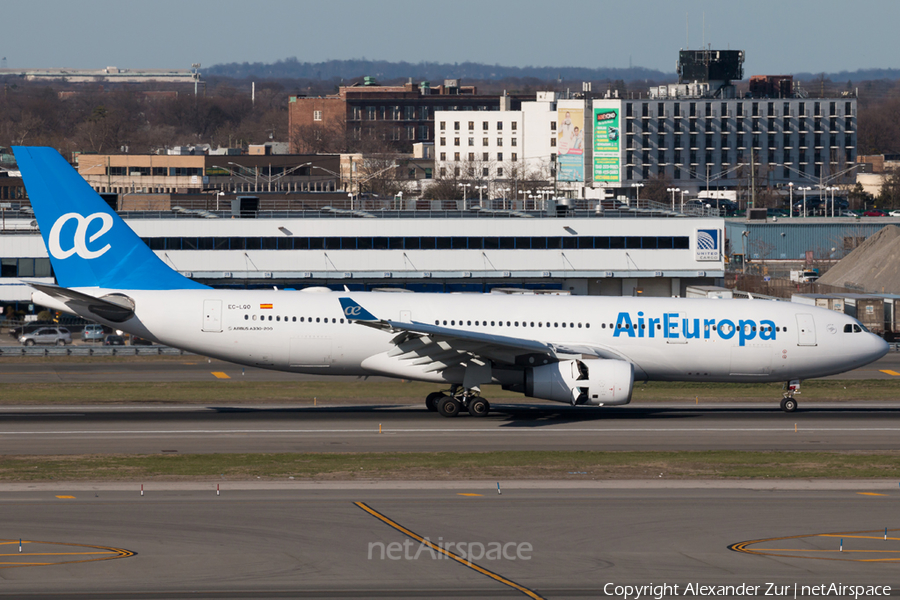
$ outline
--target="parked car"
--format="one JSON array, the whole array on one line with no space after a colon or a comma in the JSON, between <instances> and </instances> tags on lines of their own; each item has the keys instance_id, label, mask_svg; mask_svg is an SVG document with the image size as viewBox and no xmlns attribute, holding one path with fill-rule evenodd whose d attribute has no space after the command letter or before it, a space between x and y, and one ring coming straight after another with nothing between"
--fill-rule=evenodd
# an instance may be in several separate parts
<instances>
[{"instance_id":1,"label":"parked car","mask_svg":"<svg viewBox=\"0 0 900 600\"><path fill-rule=\"evenodd\" d=\"M870 217L885 217L889 215L881 210L877 209L870 209L863 213L863 216Z\"/></svg>"},{"instance_id":2,"label":"parked car","mask_svg":"<svg viewBox=\"0 0 900 600\"><path fill-rule=\"evenodd\" d=\"M846 217L851 217L855 218L860 216L859 213L851 210L845 210L841 212L839 216Z\"/></svg>"},{"instance_id":3,"label":"parked car","mask_svg":"<svg viewBox=\"0 0 900 600\"><path fill-rule=\"evenodd\" d=\"M15 339L17 339L25 334L31 333L44 326L55 326L56 322L52 321L48 321L34 321L26 323L21 326L9 329L9 335Z\"/></svg>"},{"instance_id":4,"label":"parked car","mask_svg":"<svg viewBox=\"0 0 900 600\"><path fill-rule=\"evenodd\" d=\"M60 346L72 343L71 334L67 328L61 327L41 327L31 332L22 335L18 338L20 343L27 346L32 346L36 344L54 344Z\"/></svg>"},{"instance_id":5,"label":"parked car","mask_svg":"<svg viewBox=\"0 0 900 600\"><path fill-rule=\"evenodd\" d=\"M84 327L81 337L83 341L102 341L106 334L102 325L96 324L89 324Z\"/></svg>"},{"instance_id":6,"label":"parked car","mask_svg":"<svg viewBox=\"0 0 900 600\"><path fill-rule=\"evenodd\" d=\"M125 346L125 339L120 335L114 334L110 334L105 337L103 343L104 346Z\"/></svg>"},{"instance_id":7,"label":"parked car","mask_svg":"<svg viewBox=\"0 0 900 600\"><path fill-rule=\"evenodd\" d=\"M136 336L132 335L131 338L131 346L142 345L153 345L154 342L150 340Z\"/></svg>"},{"instance_id":8,"label":"parked car","mask_svg":"<svg viewBox=\"0 0 900 600\"><path fill-rule=\"evenodd\" d=\"M889 212L889 216L894 217L900 217L900 210L894 210Z\"/></svg>"}]
</instances>

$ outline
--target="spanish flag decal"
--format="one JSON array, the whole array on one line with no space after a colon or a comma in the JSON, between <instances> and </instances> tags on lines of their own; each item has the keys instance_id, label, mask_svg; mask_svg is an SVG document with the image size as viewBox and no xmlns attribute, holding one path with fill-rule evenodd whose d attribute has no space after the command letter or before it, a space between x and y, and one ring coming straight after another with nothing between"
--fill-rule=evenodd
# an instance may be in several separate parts
<instances>
[{"instance_id":1,"label":"spanish flag decal","mask_svg":"<svg viewBox=\"0 0 900 600\"><path fill-rule=\"evenodd\" d=\"M260 309L262 310L269 309L273 309L273 304L269 303L267 304L260 304Z\"/></svg>"}]
</instances>

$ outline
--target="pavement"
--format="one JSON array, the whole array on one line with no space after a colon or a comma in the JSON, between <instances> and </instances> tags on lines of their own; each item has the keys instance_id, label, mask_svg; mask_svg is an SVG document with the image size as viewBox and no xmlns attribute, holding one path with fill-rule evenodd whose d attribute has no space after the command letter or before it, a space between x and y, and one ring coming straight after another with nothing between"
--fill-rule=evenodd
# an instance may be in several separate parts
<instances>
[{"instance_id":1,"label":"pavement","mask_svg":"<svg viewBox=\"0 0 900 600\"><path fill-rule=\"evenodd\" d=\"M613 489L505 488L501 495L477 485L448 489L260 489L212 491L168 490L128 491L71 489L60 483L58 488L0 493L3 518L0 575L0 596L23 598L497 598L501 597L566 598L626 597L624 586L669 585L667 597L710 595L686 591L689 584L734 592L755 585L753 597L763 597L769 584L791 596L795 587L832 584L897 587L900 582L900 523L897 518L898 489L859 493L853 486L817 490L728 488L692 489L626 487Z\"/></svg>"}]
</instances>

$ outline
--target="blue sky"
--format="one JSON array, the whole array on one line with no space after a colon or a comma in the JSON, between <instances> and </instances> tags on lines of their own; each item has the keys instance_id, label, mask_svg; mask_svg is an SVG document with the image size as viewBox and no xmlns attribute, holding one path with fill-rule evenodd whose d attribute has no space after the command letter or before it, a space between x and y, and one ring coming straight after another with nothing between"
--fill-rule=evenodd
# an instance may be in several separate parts
<instances>
[{"instance_id":1,"label":"blue sky","mask_svg":"<svg viewBox=\"0 0 900 600\"><path fill-rule=\"evenodd\" d=\"M144 0L22 1L5 2L0 52L10 68L103 68L187 68L196 61L206 66L230 62L270 62L294 56L303 61L362 58L395 61L476 62L514 66L646 67L674 72L679 48L700 48L704 41L716 49L745 49L745 75L900 67L896 30L900 19L900 0L754 0L743 2L729 0L639 1L573 0L550 2L543 0L323 0Z\"/></svg>"}]
</instances>

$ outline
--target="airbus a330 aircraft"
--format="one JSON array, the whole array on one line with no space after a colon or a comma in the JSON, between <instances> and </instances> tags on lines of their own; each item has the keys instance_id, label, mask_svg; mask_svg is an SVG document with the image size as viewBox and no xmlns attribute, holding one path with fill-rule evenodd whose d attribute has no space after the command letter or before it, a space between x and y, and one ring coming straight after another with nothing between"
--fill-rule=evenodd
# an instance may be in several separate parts
<instances>
[{"instance_id":1,"label":"airbus a330 aircraft","mask_svg":"<svg viewBox=\"0 0 900 600\"><path fill-rule=\"evenodd\" d=\"M54 149L16 146L15 153L59 285L32 283L34 303L71 313L174 347L244 365L319 375L378 375L424 381L448 387L425 398L428 409L449 417L466 410L473 416L487 416L490 403L480 395L482 385L495 384L533 397L579 405L621 405L630 402L634 380L729 382L787 382L780 407L789 413L796 409L795 393L801 380L844 372L878 359L889 350L884 340L866 331L857 320L836 312L784 301L567 296L470 295L332 291L326 288L291 290L219 290L191 281L162 262Z\"/></svg>"}]
</instances>

